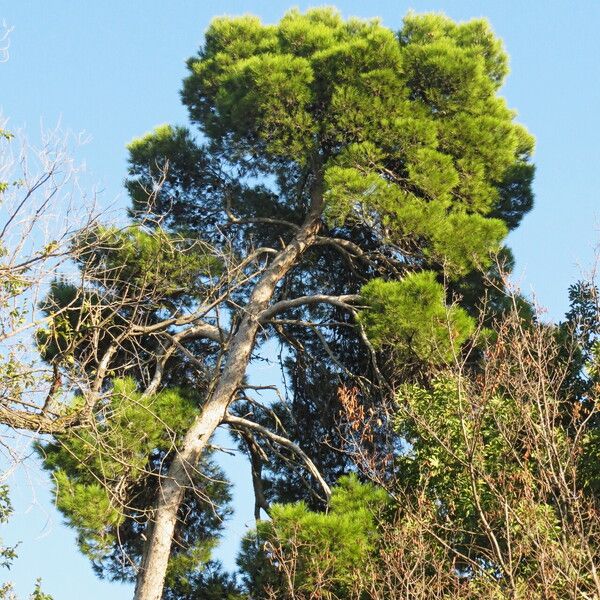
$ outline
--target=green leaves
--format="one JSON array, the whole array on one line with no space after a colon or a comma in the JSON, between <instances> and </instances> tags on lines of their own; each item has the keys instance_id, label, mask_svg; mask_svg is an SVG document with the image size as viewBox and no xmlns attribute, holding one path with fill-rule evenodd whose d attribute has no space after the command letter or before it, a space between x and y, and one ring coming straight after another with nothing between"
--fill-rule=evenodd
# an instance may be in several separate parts
<instances>
[{"instance_id":1,"label":"green leaves","mask_svg":"<svg viewBox=\"0 0 600 600\"><path fill-rule=\"evenodd\" d=\"M123 517L119 510L118 506L113 505L106 488L99 483L89 482L81 483L61 469L57 469L53 474L56 497L56 506L67 518L68 524L78 530L78 544L82 553L93 559L99 559L107 553L115 540L115 529L123 522Z\"/></svg>"},{"instance_id":2,"label":"green leaves","mask_svg":"<svg viewBox=\"0 0 600 600\"><path fill-rule=\"evenodd\" d=\"M427 362L449 361L474 330L474 322L463 309L457 306L447 306L445 302L445 294L443 286L436 281L435 274L431 272L422 272L406 276L403 280L386 282L380 279L374 279L362 288L361 293L368 308L362 311L359 318L366 331L367 335L375 347L391 346L403 353L414 354L420 359Z\"/></svg>"},{"instance_id":3,"label":"green leaves","mask_svg":"<svg viewBox=\"0 0 600 600\"><path fill-rule=\"evenodd\" d=\"M39 453L43 456L44 467L53 473L57 507L78 532L78 541L81 551L94 560L101 560L109 551L116 540L117 527L123 523L129 510L130 492L149 474L152 453L170 450L174 441L185 432L197 412L193 399L173 387L152 397L144 397L137 391L133 379L115 380L109 403L93 427L58 436L57 441L39 446Z\"/></svg>"},{"instance_id":4,"label":"green leaves","mask_svg":"<svg viewBox=\"0 0 600 600\"><path fill-rule=\"evenodd\" d=\"M439 180L452 164L463 157L450 146L482 145L480 165L488 167L496 179L516 160L513 115L495 94L506 73L506 54L484 20L459 25L440 15L408 16L397 38L377 21L343 20L333 9L316 9L303 14L291 10L277 26L264 26L254 17L214 20L206 35L206 43L199 57L189 61L191 74L185 82L183 96L193 118L214 141L225 142L230 135L252 155L256 150L303 165L320 153L333 158L349 143L371 141L388 151L390 160L403 162L406 166L414 156L409 147L391 146L393 124L416 116L421 128L440 130L433 140L429 135L415 141L448 156L442 173L436 173ZM456 175L451 175L444 188L454 188ZM458 115L462 120L460 129L452 125ZM438 144L438 140L449 140L448 148ZM490 160L487 149L494 149ZM484 128L481 119L489 120ZM463 196L457 189L455 198Z\"/></svg>"},{"instance_id":5,"label":"green leaves","mask_svg":"<svg viewBox=\"0 0 600 600\"><path fill-rule=\"evenodd\" d=\"M158 226L150 230L138 225L123 229L111 227L99 227L89 232L78 241L82 249L80 253L80 262L93 273L100 283L109 287L133 289L141 297L145 295L159 305L163 303L167 304L180 297L194 291L201 294L203 278L217 277L221 272L221 264L208 244L180 233L169 233Z\"/></svg>"},{"instance_id":6,"label":"green leaves","mask_svg":"<svg viewBox=\"0 0 600 600\"><path fill-rule=\"evenodd\" d=\"M262 54L239 61L220 79L218 92L215 99L215 106L222 119L237 135L244 136L248 130L254 131L265 144L266 151L274 155L294 154L302 161L311 145L316 125L307 109L313 98L311 87L313 72L307 59L284 54Z\"/></svg>"},{"instance_id":7,"label":"green leaves","mask_svg":"<svg viewBox=\"0 0 600 600\"><path fill-rule=\"evenodd\" d=\"M379 244L390 245L422 268L444 269L450 281L489 268L507 233L532 206L531 182L533 141L497 92L507 73L507 55L484 19L458 24L441 15L408 15L397 35L375 20L343 19L335 9L314 9L303 13L292 9L277 25L263 25L257 17L221 18L213 20L199 54L188 61L189 73L181 96L207 143L202 148L186 129L163 126L130 146L132 179L127 183L137 209L148 200L153 182L160 178L156 165L168 162L172 172L166 176L164 189L154 191L154 207L171 226L184 228L187 223L210 230L214 213L235 202L235 212L241 215L268 210L298 223L310 202L304 182L323 181L325 205L323 215L330 228L365 226L373 230ZM271 199L253 181L247 191L225 182L224 172L264 177Z\"/></svg>"},{"instance_id":8,"label":"green leaves","mask_svg":"<svg viewBox=\"0 0 600 600\"><path fill-rule=\"evenodd\" d=\"M30 600L53 600L52 596L43 592L42 587L42 583L40 578L38 578L35 585L34 590L30 596Z\"/></svg>"},{"instance_id":9,"label":"green leaves","mask_svg":"<svg viewBox=\"0 0 600 600\"><path fill-rule=\"evenodd\" d=\"M355 474L341 478L333 489L328 512L324 513L311 511L304 502L272 506L271 520L262 522L258 525L257 536L272 561L298 560L295 574L294 587L300 593L319 588L322 598L346 597L365 571L378 542L378 522L390 501L385 491L370 484L361 484Z\"/></svg>"},{"instance_id":10,"label":"green leaves","mask_svg":"<svg viewBox=\"0 0 600 600\"><path fill-rule=\"evenodd\" d=\"M459 177L457 172L453 165L452 158L435 150L426 147L416 150L414 157L408 165L408 173L411 180L428 198L436 199L442 201L449 198L449 194L459 182Z\"/></svg>"}]
</instances>

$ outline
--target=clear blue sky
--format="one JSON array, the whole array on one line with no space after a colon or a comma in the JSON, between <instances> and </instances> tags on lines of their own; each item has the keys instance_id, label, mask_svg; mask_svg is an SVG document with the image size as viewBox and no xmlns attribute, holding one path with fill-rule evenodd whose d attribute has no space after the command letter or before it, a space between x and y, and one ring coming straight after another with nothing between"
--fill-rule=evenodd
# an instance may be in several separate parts
<instances>
[{"instance_id":1,"label":"clear blue sky","mask_svg":"<svg viewBox=\"0 0 600 600\"><path fill-rule=\"evenodd\" d=\"M13 128L27 126L28 135L35 140L41 119L49 126L61 119L63 127L91 134L91 142L77 153L87 162L87 180L99 183L103 205L117 200L125 205L120 186L125 174L126 142L163 122L185 123L186 117L178 96L186 58L197 50L210 19L216 15L253 13L272 23L294 4L304 9L316 3L270 0L208 2L204 0L111 0L93 1L0 0L0 19L15 27L10 37L10 61L0 64L0 109ZM548 308L551 318L560 318L566 307L566 290L583 269L592 267L593 248L598 240L600 181L600 2L596 0L516 0L340 1L336 3L345 16L381 17L385 25L397 30L404 14L411 8L418 12L441 11L460 21L485 15L504 42L511 57L512 72L502 93L537 140L536 206L509 240L517 259L516 278L527 293L534 289L539 303ZM35 576L42 575L47 590L58 600L130 598L129 588L96 581L88 564L75 550L73 533L60 525L60 517L50 505L43 476L32 466L28 473L22 471L15 481L13 496L18 513L3 536L24 541L12 575L22 595L30 590ZM232 565L236 540L248 519L250 490L246 471L238 465L230 468L239 485L236 500L241 513L220 553ZM28 485L29 475L36 483Z\"/></svg>"}]
</instances>

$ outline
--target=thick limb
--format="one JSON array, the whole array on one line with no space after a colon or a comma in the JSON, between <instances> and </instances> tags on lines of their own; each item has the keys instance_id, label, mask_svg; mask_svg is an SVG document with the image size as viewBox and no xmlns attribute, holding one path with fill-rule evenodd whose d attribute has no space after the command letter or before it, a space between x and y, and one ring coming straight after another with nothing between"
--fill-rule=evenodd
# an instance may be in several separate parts
<instances>
[{"instance_id":1,"label":"thick limb","mask_svg":"<svg viewBox=\"0 0 600 600\"><path fill-rule=\"evenodd\" d=\"M263 273L253 290L237 330L231 339L224 366L212 394L186 434L165 478L160 481L153 521L147 532L143 558L137 582L134 600L161 600L165 578L178 511L186 487L190 481L190 476L216 428L225 421L228 407L243 384L263 312L268 308L278 283L296 263L299 257L313 242L319 230L322 201L320 193L314 193L311 210L304 224L291 241L273 260Z\"/></svg>"}]
</instances>

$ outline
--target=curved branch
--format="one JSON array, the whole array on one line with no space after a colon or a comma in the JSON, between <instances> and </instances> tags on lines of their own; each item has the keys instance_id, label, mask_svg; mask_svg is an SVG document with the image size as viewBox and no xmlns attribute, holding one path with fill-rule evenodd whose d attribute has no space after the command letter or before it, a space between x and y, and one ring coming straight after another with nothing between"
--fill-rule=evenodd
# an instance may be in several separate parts
<instances>
[{"instance_id":1,"label":"curved branch","mask_svg":"<svg viewBox=\"0 0 600 600\"><path fill-rule=\"evenodd\" d=\"M348 240L341 238L336 238L324 236L318 236L315 241L315 245L325 245L332 246L341 251L350 255L355 258L363 258L368 260L365 253L360 246Z\"/></svg>"},{"instance_id":2,"label":"curved branch","mask_svg":"<svg viewBox=\"0 0 600 600\"><path fill-rule=\"evenodd\" d=\"M73 428L82 425L90 419L94 403L88 401L81 410L73 413L52 418L49 415L49 411L43 412L33 412L11 408L0 404L0 423L16 430L25 430L39 434L49 434L53 435L64 433Z\"/></svg>"},{"instance_id":3,"label":"curved branch","mask_svg":"<svg viewBox=\"0 0 600 600\"><path fill-rule=\"evenodd\" d=\"M238 428L248 431L253 431L290 450L300 457L305 464L308 470L319 483L328 499L331 495L331 489L323 478L313 462L303 450L296 444L290 440L274 433L267 428L255 422L227 413L224 418L223 422L232 426Z\"/></svg>"},{"instance_id":4,"label":"curved branch","mask_svg":"<svg viewBox=\"0 0 600 600\"><path fill-rule=\"evenodd\" d=\"M200 322L189 328L171 336L179 341L197 338L206 338L217 342L221 344L225 341L227 334L220 328L214 325L204 322Z\"/></svg>"},{"instance_id":5,"label":"curved branch","mask_svg":"<svg viewBox=\"0 0 600 600\"><path fill-rule=\"evenodd\" d=\"M357 294L348 294L339 296L323 295L317 295L303 296L288 300L283 300L276 303L264 310L259 317L261 322L269 319L276 314L283 311L300 306L322 303L329 304L347 310L353 311L354 309L349 303L361 301L361 296Z\"/></svg>"},{"instance_id":6,"label":"curved branch","mask_svg":"<svg viewBox=\"0 0 600 600\"><path fill-rule=\"evenodd\" d=\"M259 218L239 219L235 217L231 214L227 214L231 222L229 225L263 224L282 225L293 229L297 231L300 229L300 226L294 223L282 219L263 217Z\"/></svg>"},{"instance_id":7,"label":"curved branch","mask_svg":"<svg viewBox=\"0 0 600 600\"><path fill-rule=\"evenodd\" d=\"M153 395L158 389L162 381L165 366L171 355L175 352L176 346L174 345L164 350L157 358L155 370L152 379L142 394L142 398L147 398Z\"/></svg>"},{"instance_id":8,"label":"curved branch","mask_svg":"<svg viewBox=\"0 0 600 600\"><path fill-rule=\"evenodd\" d=\"M398 276L403 274L402 262L390 256L385 255L381 250L367 251L363 250L359 245L346 239L323 236L317 236L314 246L331 246L352 262L353 259L357 259L364 264L375 266L378 262L382 262Z\"/></svg>"}]
</instances>

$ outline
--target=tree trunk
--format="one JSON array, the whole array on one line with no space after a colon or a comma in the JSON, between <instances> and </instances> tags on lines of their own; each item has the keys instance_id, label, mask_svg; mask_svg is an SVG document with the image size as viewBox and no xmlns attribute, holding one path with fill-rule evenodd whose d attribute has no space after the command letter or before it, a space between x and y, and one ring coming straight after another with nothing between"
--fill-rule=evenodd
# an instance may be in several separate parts
<instances>
[{"instance_id":1,"label":"tree trunk","mask_svg":"<svg viewBox=\"0 0 600 600\"><path fill-rule=\"evenodd\" d=\"M296 263L299 257L314 240L319 228L322 208L322 197L319 189L313 193L311 210L305 222L293 239L276 257L260 278L253 290L238 329L232 339L224 367L213 393L188 431L169 469L167 476L161 481L152 524L147 529L143 557L137 579L134 600L161 600L164 583L179 506L201 455L215 430L223 421L228 407L243 381L251 355L260 323L261 313L268 307L278 283Z\"/></svg>"}]
</instances>

